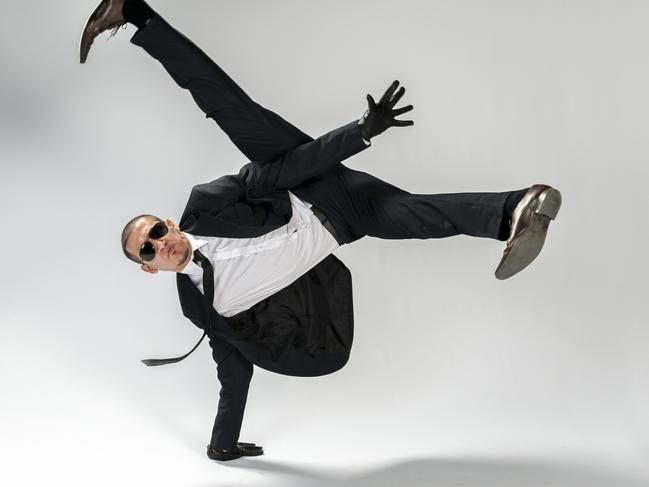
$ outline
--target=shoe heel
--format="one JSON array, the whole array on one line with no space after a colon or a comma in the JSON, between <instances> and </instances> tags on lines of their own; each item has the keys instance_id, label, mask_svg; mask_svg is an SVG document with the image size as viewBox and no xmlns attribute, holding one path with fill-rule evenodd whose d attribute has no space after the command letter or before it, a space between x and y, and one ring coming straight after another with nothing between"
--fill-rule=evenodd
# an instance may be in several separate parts
<instances>
[{"instance_id":1,"label":"shoe heel","mask_svg":"<svg viewBox=\"0 0 649 487\"><path fill-rule=\"evenodd\" d=\"M551 188L539 196L539 204L535 211L535 213L547 216L552 220L555 219L560 209L562 200L561 194L558 190Z\"/></svg>"}]
</instances>

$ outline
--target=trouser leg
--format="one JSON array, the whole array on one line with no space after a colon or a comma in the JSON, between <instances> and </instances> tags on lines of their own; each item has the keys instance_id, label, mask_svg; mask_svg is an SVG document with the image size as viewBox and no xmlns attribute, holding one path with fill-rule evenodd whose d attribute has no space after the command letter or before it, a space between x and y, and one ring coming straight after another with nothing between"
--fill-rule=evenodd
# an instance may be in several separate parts
<instances>
[{"instance_id":1,"label":"trouser leg","mask_svg":"<svg viewBox=\"0 0 649 487\"><path fill-rule=\"evenodd\" d=\"M330 218L336 229L345 236L346 244L365 236L387 239L418 239L441 238L462 234L471 236L504 240L501 231L504 215L505 203L509 195L523 190L503 192L471 192L436 194L412 194L364 172L353 170L341 165L341 169L332 172L300 188L300 194L317 206Z\"/></svg>"},{"instance_id":2,"label":"trouser leg","mask_svg":"<svg viewBox=\"0 0 649 487\"><path fill-rule=\"evenodd\" d=\"M157 59L180 87L188 90L199 107L208 118L212 118L249 160L264 162L272 160L283 155L289 150L313 139L275 113L254 102L224 71L190 40L166 22L157 12L146 24L133 35L130 42L141 47L153 57Z\"/></svg>"}]
</instances>

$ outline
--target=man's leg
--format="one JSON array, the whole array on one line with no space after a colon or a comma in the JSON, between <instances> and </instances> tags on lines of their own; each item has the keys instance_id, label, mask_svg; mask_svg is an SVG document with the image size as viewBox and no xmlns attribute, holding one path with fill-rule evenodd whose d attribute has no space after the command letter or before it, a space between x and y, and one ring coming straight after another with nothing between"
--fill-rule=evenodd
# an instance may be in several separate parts
<instances>
[{"instance_id":1,"label":"man's leg","mask_svg":"<svg viewBox=\"0 0 649 487\"><path fill-rule=\"evenodd\" d=\"M308 182L294 191L299 196L314 204L323 211L344 237L346 244L365 236L370 236L385 239L418 239L441 238L462 234L505 241L509 236L509 219L514 208L527 191L527 188L508 192L473 192L438 194L412 194L364 172L353 170L341 164L341 168Z\"/></svg>"},{"instance_id":2,"label":"man's leg","mask_svg":"<svg viewBox=\"0 0 649 487\"><path fill-rule=\"evenodd\" d=\"M286 151L313 139L278 115L254 102L221 68L190 40L167 23L159 14L155 13L131 38L132 43L141 47L159 61L179 86L189 91L199 107L208 117L214 120L249 160L264 162L272 160L283 155ZM126 0L124 10L125 16L129 16L129 2L143 4L142 0ZM130 20L134 23L139 22L137 18Z\"/></svg>"}]
</instances>

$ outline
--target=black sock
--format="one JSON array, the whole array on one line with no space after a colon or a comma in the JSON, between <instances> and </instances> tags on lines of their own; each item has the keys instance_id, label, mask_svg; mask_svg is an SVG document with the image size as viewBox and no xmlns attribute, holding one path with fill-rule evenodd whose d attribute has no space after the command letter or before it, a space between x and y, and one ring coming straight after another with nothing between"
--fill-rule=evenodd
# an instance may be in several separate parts
<instances>
[{"instance_id":1,"label":"black sock","mask_svg":"<svg viewBox=\"0 0 649 487\"><path fill-rule=\"evenodd\" d=\"M511 230L509 222L516 206L527 192L530 188L526 188L521 190L512 192L506 199L503 212L499 235L499 240L505 241L509 238Z\"/></svg>"},{"instance_id":2,"label":"black sock","mask_svg":"<svg viewBox=\"0 0 649 487\"><path fill-rule=\"evenodd\" d=\"M133 24L139 28L143 28L147 21L155 15L155 12L142 0L125 0L123 7L122 13L126 21Z\"/></svg>"}]
</instances>

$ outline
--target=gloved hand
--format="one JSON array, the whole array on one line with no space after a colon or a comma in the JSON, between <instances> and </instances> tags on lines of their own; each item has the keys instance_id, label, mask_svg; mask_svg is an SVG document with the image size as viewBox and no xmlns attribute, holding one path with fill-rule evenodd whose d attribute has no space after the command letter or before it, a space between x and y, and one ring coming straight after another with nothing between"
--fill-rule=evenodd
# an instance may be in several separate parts
<instances>
[{"instance_id":1,"label":"gloved hand","mask_svg":"<svg viewBox=\"0 0 649 487\"><path fill-rule=\"evenodd\" d=\"M369 93L367 97L369 107L359 122L361 125L361 132L364 139L369 140L370 138L380 134L392 126L410 126L415 124L412 120L396 120L395 117L413 109L412 105L394 110L394 106L404 94L405 88L402 86L393 98L393 94L400 83L396 79L381 98L378 105Z\"/></svg>"},{"instance_id":2,"label":"gloved hand","mask_svg":"<svg viewBox=\"0 0 649 487\"><path fill-rule=\"evenodd\" d=\"M224 461L232 460L244 456L257 456L263 454L263 448L252 443L248 443L238 442L234 449L229 450L217 449L212 448L210 444L207 447L207 455L210 459Z\"/></svg>"}]
</instances>

